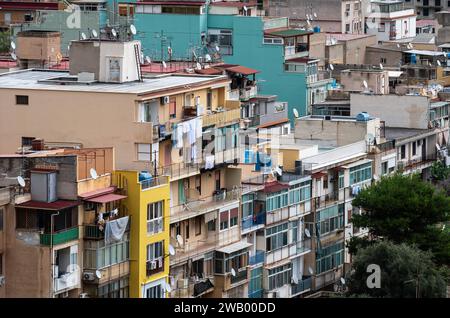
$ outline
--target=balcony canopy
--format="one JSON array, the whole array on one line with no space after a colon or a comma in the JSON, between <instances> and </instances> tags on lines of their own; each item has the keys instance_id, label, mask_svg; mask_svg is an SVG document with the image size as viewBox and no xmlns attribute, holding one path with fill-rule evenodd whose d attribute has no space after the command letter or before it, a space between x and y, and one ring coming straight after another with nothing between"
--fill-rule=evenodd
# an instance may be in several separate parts
<instances>
[{"instance_id":1,"label":"balcony canopy","mask_svg":"<svg viewBox=\"0 0 450 318\"><path fill-rule=\"evenodd\" d=\"M88 199L86 201L95 203L99 203L102 204L111 202L124 199L128 197L127 196L115 194L111 193L112 194L107 194L103 195Z\"/></svg>"},{"instance_id":2,"label":"balcony canopy","mask_svg":"<svg viewBox=\"0 0 450 318\"><path fill-rule=\"evenodd\" d=\"M17 205L14 207L19 208L31 209L46 210L57 211L77 206L82 202L78 201L73 201L59 200L52 202L47 202L35 201L31 200Z\"/></svg>"},{"instance_id":3,"label":"balcony canopy","mask_svg":"<svg viewBox=\"0 0 450 318\"><path fill-rule=\"evenodd\" d=\"M226 254L230 254L235 252L241 250L245 249L251 246L252 246L252 244L247 242L239 241L241 242L234 243L224 247L216 250L217 252L221 252Z\"/></svg>"}]
</instances>

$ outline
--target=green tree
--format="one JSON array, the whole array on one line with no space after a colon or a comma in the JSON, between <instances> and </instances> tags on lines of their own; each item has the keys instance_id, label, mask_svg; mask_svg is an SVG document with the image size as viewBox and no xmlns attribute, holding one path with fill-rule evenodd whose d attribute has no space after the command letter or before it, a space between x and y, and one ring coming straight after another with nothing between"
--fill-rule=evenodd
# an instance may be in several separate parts
<instances>
[{"instance_id":1,"label":"green tree","mask_svg":"<svg viewBox=\"0 0 450 318\"><path fill-rule=\"evenodd\" d=\"M380 237L388 239L398 244L403 242L416 245L423 250L431 250L439 264L450 264L450 237L442 228L442 224L449 221L450 215L450 199L443 191L439 190L429 183L422 181L418 175L404 176L398 173L391 177L382 178L379 182L361 191L355 198L352 204L362 208L364 212L360 215L354 215L352 222L359 227L367 227L374 238Z\"/></svg>"},{"instance_id":2,"label":"green tree","mask_svg":"<svg viewBox=\"0 0 450 318\"><path fill-rule=\"evenodd\" d=\"M436 161L431 167L431 175L434 181L442 181L447 179L449 175L450 171L450 169L441 161Z\"/></svg>"},{"instance_id":3,"label":"green tree","mask_svg":"<svg viewBox=\"0 0 450 318\"><path fill-rule=\"evenodd\" d=\"M9 31L2 31L4 32L0 32L0 53L2 53L9 52L10 48L10 40Z\"/></svg>"},{"instance_id":4,"label":"green tree","mask_svg":"<svg viewBox=\"0 0 450 318\"><path fill-rule=\"evenodd\" d=\"M425 252L414 246L410 246L405 244L396 244L386 241L380 241L375 244L358 250L352 265L353 270L351 276L347 279L348 289L346 295L350 297L357 295L368 295L372 297L407 298L413 298L417 296L421 298L426 298L445 297L447 282L440 269L438 269L432 260L432 256L430 252ZM369 288L367 285L367 278L372 274L367 272L367 267L371 264L377 264L380 268L380 288Z\"/></svg>"}]
</instances>

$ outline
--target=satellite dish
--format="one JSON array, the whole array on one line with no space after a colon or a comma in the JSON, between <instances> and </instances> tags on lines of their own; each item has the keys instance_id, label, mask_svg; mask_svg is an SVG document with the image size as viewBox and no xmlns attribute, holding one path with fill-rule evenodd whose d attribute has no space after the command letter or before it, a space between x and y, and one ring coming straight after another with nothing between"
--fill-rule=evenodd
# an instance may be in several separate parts
<instances>
[{"instance_id":1,"label":"satellite dish","mask_svg":"<svg viewBox=\"0 0 450 318\"><path fill-rule=\"evenodd\" d=\"M409 49L413 49L413 45L410 43L408 43L407 48Z\"/></svg>"},{"instance_id":2,"label":"satellite dish","mask_svg":"<svg viewBox=\"0 0 450 318\"><path fill-rule=\"evenodd\" d=\"M317 18L318 16L316 12L313 13L314 18Z\"/></svg>"},{"instance_id":3,"label":"satellite dish","mask_svg":"<svg viewBox=\"0 0 450 318\"><path fill-rule=\"evenodd\" d=\"M295 275L294 277L293 275L292 280L294 284L298 284L298 279Z\"/></svg>"},{"instance_id":4,"label":"satellite dish","mask_svg":"<svg viewBox=\"0 0 450 318\"><path fill-rule=\"evenodd\" d=\"M363 83L364 88L368 89L366 88L368 88L368 84L366 80L364 80Z\"/></svg>"},{"instance_id":5,"label":"satellite dish","mask_svg":"<svg viewBox=\"0 0 450 318\"><path fill-rule=\"evenodd\" d=\"M211 61L211 56L208 54L205 55L205 59L207 62Z\"/></svg>"},{"instance_id":6,"label":"satellite dish","mask_svg":"<svg viewBox=\"0 0 450 318\"><path fill-rule=\"evenodd\" d=\"M91 32L91 34L93 38L97 38L98 36L98 34L96 30L94 28Z\"/></svg>"},{"instance_id":7,"label":"satellite dish","mask_svg":"<svg viewBox=\"0 0 450 318\"><path fill-rule=\"evenodd\" d=\"M163 68L167 68L167 65L165 61L162 61L162 64Z\"/></svg>"},{"instance_id":8,"label":"satellite dish","mask_svg":"<svg viewBox=\"0 0 450 318\"><path fill-rule=\"evenodd\" d=\"M312 275L313 275L314 272L313 271L312 267L309 267L308 270L309 274Z\"/></svg>"},{"instance_id":9,"label":"satellite dish","mask_svg":"<svg viewBox=\"0 0 450 318\"><path fill-rule=\"evenodd\" d=\"M236 272L233 267L232 269L231 267L231 274L234 278L236 276Z\"/></svg>"},{"instance_id":10,"label":"satellite dish","mask_svg":"<svg viewBox=\"0 0 450 318\"><path fill-rule=\"evenodd\" d=\"M102 274L101 271L97 270L96 270L95 274L98 279L101 279L102 278Z\"/></svg>"},{"instance_id":11,"label":"satellite dish","mask_svg":"<svg viewBox=\"0 0 450 318\"><path fill-rule=\"evenodd\" d=\"M177 242L181 245L183 245L183 240L182 236L178 234L176 237Z\"/></svg>"},{"instance_id":12,"label":"satellite dish","mask_svg":"<svg viewBox=\"0 0 450 318\"><path fill-rule=\"evenodd\" d=\"M145 60L147 64L151 64L151 60L149 56L145 56Z\"/></svg>"},{"instance_id":13,"label":"satellite dish","mask_svg":"<svg viewBox=\"0 0 450 318\"><path fill-rule=\"evenodd\" d=\"M293 113L295 117L295 118L299 118L299 113L297 109L295 108L293 108Z\"/></svg>"},{"instance_id":14,"label":"satellite dish","mask_svg":"<svg viewBox=\"0 0 450 318\"><path fill-rule=\"evenodd\" d=\"M380 69L383 70L384 68L382 63L380 63Z\"/></svg>"},{"instance_id":15,"label":"satellite dish","mask_svg":"<svg viewBox=\"0 0 450 318\"><path fill-rule=\"evenodd\" d=\"M440 61L441 60L437 60L437 65L440 66L442 65Z\"/></svg>"},{"instance_id":16,"label":"satellite dish","mask_svg":"<svg viewBox=\"0 0 450 318\"><path fill-rule=\"evenodd\" d=\"M15 61L16 59L17 61L17 55L14 53L10 53L11 58Z\"/></svg>"},{"instance_id":17,"label":"satellite dish","mask_svg":"<svg viewBox=\"0 0 450 318\"><path fill-rule=\"evenodd\" d=\"M439 152L441 149L441 147L439 146L440 145L436 143L436 147Z\"/></svg>"},{"instance_id":18,"label":"satellite dish","mask_svg":"<svg viewBox=\"0 0 450 318\"><path fill-rule=\"evenodd\" d=\"M113 27L111 30L111 33L113 37L117 37L117 33L115 29Z\"/></svg>"},{"instance_id":19,"label":"satellite dish","mask_svg":"<svg viewBox=\"0 0 450 318\"><path fill-rule=\"evenodd\" d=\"M165 288L166 292L170 293L172 290L171 286L169 285L171 284L165 284Z\"/></svg>"},{"instance_id":20,"label":"satellite dish","mask_svg":"<svg viewBox=\"0 0 450 318\"><path fill-rule=\"evenodd\" d=\"M95 180L96 179L98 178L98 175L95 169L93 168L90 169L90 174L91 178Z\"/></svg>"},{"instance_id":21,"label":"satellite dish","mask_svg":"<svg viewBox=\"0 0 450 318\"><path fill-rule=\"evenodd\" d=\"M341 277L340 280L343 285L345 285L346 281L345 282L345 278Z\"/></svg>"},{"instance_id":22,"label":"satellite dish","mask_svg":"<svg viewBox=\"0 0 450 318\"><path fill-rule=\"evenodd\" d=\"M332 64L329 65L330 70L334 71L332 70L334 70L334 65Z\"/></svg>"},{"instance_id":23,"label":"satellite dish","mask_svg":"<svg viewBox=\"0 0 450 318\"><path fill-rule=\"evenodd\" d=\"M397 48L400 48L400 44L397 43Z\"/></svg>"},{"instance_id":24,"label":"satellite dish","mask_svg":"<svg viewBox=\"0 0 450 318\"><path fill-rule=\"evenodd\" d=\"M218 53L220 51L220 47L216 45L216 46L215 48Z\"/></svg>"},{"instance_id":25,"label":"satellite dish","mask_svg":"<svg viewBox=\"0 0 450 318\"><path fill-rule=\"evenodd\" d=\"M82 40L86 40L87 38L86 34L83 32L81 34L81 38Z\"/></svg>"},{"instance_id":26,"label":"satellite dish","mask_svg":"<svg viewBox=\"0 0 450 318\"><path fill-rule=\"evenodd\" d=\"M132 24L131 24L129 28L132 35L136 35L137 31L135 26Z\"/></svg>"},{"instance_id":27,"label":"satellite dish","mask_svg":"<svg viewBox=\"0 0 450 318\"><path fill-rule=\"evenodd\" d=\"M11 41L10 45L13 50L17 49L16 48L16 45L14 41Z\"/></svg>"},{"instance_id":28,"label":"satellite dish","mask_svg":"<svg viewBox=\"0 0 450 318\"><path fill-rule=\"evenodd\" d=\"M369 132L366 136L366 140L368 144L372 144L374 140L374 135L370 133Z\"/></svg>"},{"instance_id":29,"label":"satellite dish","mask_svg":"<svg viewBox=\"0 0 450 318\"><path fill-rule=\"evenodd\" d=\"M305 234L309 239L311 236L309 229L305 228L304 233L305 231Z\"/></svg>"},{"instance_id":30,"label":"satellite dish","mask_svg":"<svg viewBox=\"0 0 450 318\"><path fill-rule=\"evenodd\" d=\"M379 181L379 177L377 175L373 175L373 179L377 181L378 179Z\"/></svg>"},{"instance_id":31,"label":"satellite dish","mask_svg":"<svg viewBox=\"0 0 450 318\"><path fill-rule=\"evenodd\" d=\"M25 187L26 184L25 181L22 176L18 176L17 179L18 184L22 187Z\"/></svg>"},{"instance_id":32,"label":"satellite dish","mask_svg":"<svg viewBox=\"0 0 450 318\"><path fill-rule=\"evenodd\" d=\"M175 251L174 247L170 244L169 245L169 254L170 256L174 256L175 255Z\"/></svg>"}]
</instances>

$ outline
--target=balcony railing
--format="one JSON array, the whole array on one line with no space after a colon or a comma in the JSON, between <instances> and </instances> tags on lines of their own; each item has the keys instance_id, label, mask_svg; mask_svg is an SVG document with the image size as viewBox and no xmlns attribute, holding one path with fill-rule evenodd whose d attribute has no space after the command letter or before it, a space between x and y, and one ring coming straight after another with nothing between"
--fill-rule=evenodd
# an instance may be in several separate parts
<instances>
[{"instance_id":1,"label":"balcony railing","mask_svg":"<svg viewBox=\"0 0 450 318\"><path fill-rule=\"evenodd\" d=\"M310 290L312 286L312 281L311 277L309 277L298 281L298 284L292 284L291 287L291 294L292 296L297 295L303 292Z\"/></svg>"},{"instance_id":2,"label":"balcony railing","mask_svg":"<svg viewBox=\"0 0 450 318\"><path fill-rule=\"evenodd\" d=\"M235 284L243 281L248 279L248 271L246 268L245 270L237 271L236 272L236 276L234 276L230 275L230 282L231 284Z\"/></svg>"},{"instance_id":3,"label":"balcony railing","mask_svg":"<svg viewBox=\"0 0 450 318\"><path fill-rule=\"evenodd\" d=\"M104 237L104 231L100 231L98 225L90 224L84 226L84 238L87 239L103 239Z\"/></svg>"},{"instance_id":4,"label":"balcony railing","mask_svg":"<svg viewBox=\"0 0 450 318\"><path fill-rule=\"evenodd\" d=\"M144 180L140 182L141 186L141 190L145 190L150 188L162 185L167 184L169 183L169 179L168 176L160 176L158 177L153 177L153 178L148 180Z\"/></svg>"},{"instance_id":5,"label":"balcony railing","mask_svg":"<svg viewBox=\"0 0 450 318\"><path fill-rule=\"evenodd\" d=\"M149 276L153 275L160 272L164 271L164 257L160 257L160 258L150 261L147 261L146 266L146 275Z\"/></svg>"},{"instance_id":6,"label":"balcony railing","mask_svg":"<svg viewBox=\"0 0 450 318\"><path fill-rule=\"evenodd\" d=\"M420 157L415 159L409 160L399 160L397 163L397 169L408 170L412 170L422 168L429 166L434 162L435 162L437 158L436 154L432 154L424 157Z\"/></svg>"},{"instance_id":7,"label":"balcony railing","mask_svg":"<svg viewBox=\"0 0 450 318\"><path fill-rule=\"evenodd\" d=\"M69 289L77 287L80 281L80 272L79 270L75 270L75 271L62 275L59 277L54 279L54 292L58 292Z\"/></svg>"},{"instance_id":8,"label":"balcony railing","mask_svg":"<svg viewBox=\"0 0 450 318\"><path fill-rule=\"evenodd\" d=\"M220 125L236 121L239 121L240 117L240 109L233 109L229 110L219 111L216 112L203 117L203 126Z\"/></svg>"},{"instance_id":9,"label":"balcony railing","mask_svg":"<svg viewBox=\"0 0 450 318\"><path fill-rule=\"evenodd\" d=\"M244 88L240 90L240 99L243 100L247 100L256 96L257 96L257 86L250 86L245 88Z\"/></svg>"},{"instance_id":10,"label":"balcony railing","mask_svg":"<svg viewBox=\"0 0 450 318\"><path fill-rule=\"evenodd\" d=\"M78 240L79 236L79 230L78 226L72 228L66 229L56 232L52 234L48 233L41 234L40 237L40 244L43 245L48 245L46 246L62 244L73 240Z\"/></svg>"},{"instance_id":11,"label":"balcony railing","mask_svg":"<svg viewBox=\"0 0 450 318\"><path fill-rule=\"evenodd\" d=\"M242 219L242 230L245 230L250 229L253 227L258 227L256 226L265 224L266 218L266 213L258 213L260 214L251 215Z\"/></svg>"},{"instance_id":12,"label":"balcony railing","mask_svg":"<svg viewBox=\"0 0 450 318\"><path fill-rule=\"evenodd\" d=\"M265 258L265 252L261 250L256 250L256 251L255 255L249 257L249 265L254 265L259 264L264 262Z\"/></svg>"},{"instance_id":13,"label":"balcony railing","mask_svg":"<svg viewBox=\"0 0 450 318\"><path fill-rule=\"evenodd\" d=\"M189 163L181 162L158 168L160 176L161 175L165 175L170 177L173 182L176 179L178 179L201 173L200 172L201 164L197 163Z\"/></svg>"}]
</instances>

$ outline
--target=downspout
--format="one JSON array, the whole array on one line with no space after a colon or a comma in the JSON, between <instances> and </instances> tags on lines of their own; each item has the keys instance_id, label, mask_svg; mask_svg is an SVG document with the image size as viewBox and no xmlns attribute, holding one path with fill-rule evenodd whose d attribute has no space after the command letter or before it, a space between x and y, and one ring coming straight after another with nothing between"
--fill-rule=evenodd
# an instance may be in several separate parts
<instances>
[{"instance_id":1,"label":"downspout","mask_svg":"<svg viewBox=\"0 0 450 318\"><path fill-rule=\"evenodd\" d=\"M54 288L54 266L53 247L53 217L58 215L60 214L59 210L57 213L51 214L50 233L50 257L51 273L49 283L49 293L50 293L49 297L52 298L54 298L51 296L54 296L54 291L52 291L52 285ZM52 283L53 281L53 285Z\"/></svg>"}]
</instances>

